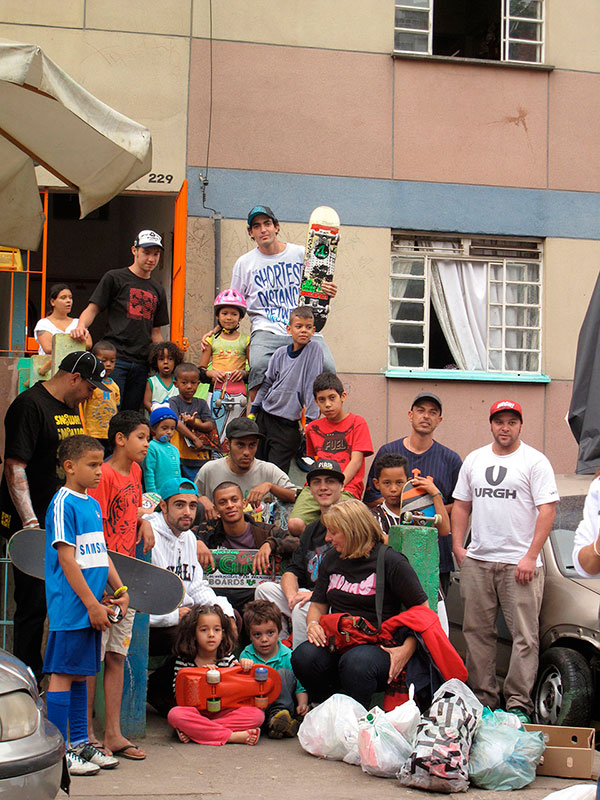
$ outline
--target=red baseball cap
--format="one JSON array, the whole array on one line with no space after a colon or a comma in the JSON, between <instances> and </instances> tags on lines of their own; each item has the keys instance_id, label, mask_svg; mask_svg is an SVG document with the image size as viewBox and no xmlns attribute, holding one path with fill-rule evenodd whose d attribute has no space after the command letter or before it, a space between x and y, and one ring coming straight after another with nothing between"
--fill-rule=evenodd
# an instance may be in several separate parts
<instances>
[{"instance_id":1,"label":"red baseball cap","mask_svg":"<svg viewBox=\"0 0 600 800\"><path fill-rule=\"evenodd\" d=\"M490 409L489 417L490 421L495 414L504 411L511 411L518 415L523 423L523 415L521 405L515 401L509 400L501 400L495 402Z\"/></svg>"}]
</instances>

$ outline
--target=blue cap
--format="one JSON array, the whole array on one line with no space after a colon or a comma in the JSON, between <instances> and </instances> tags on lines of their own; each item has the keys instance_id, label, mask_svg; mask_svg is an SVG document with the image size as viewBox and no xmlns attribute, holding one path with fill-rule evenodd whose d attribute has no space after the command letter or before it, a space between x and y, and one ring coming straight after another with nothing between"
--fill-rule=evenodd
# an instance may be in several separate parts
<instances>
[{"instance_id":1,"label":"blue cap","mask_svg":"<svg viewBox=\"0 0 600 800\"><path fill-rule=\"evenodd\" d=\"M162 499L166 500L175 495L180 494L192 494L198 497L198 489L194 482L186 478L171 478L164 483L160 488L159 493Z\"/></svg>"},{"instance_id":2,"label":"blue cap","mask_svg":"<svg viewBox=\"0 0 600 800\"><path fill-rule=\"evenodd\" d=\"M168 406L159 406L151 412L150 419L150 426L151 428L160 422L166 419L173 419L176 423L178 420L178 418L174 411Z\"/></svg>"},{"instance_id":3,"label":"blue cap","mask_svg":"<svg viewBox=\"0 0 600 800\"><path fill-rule=\"evenodd\" d=\"M251 226L253 221L256 216L260 215L264 215L268 217L275 222L276 218L273 212L269 207L261 205L257 205L252 208L249 213L247 219L249 228Z\"/></svg>"}]
</instances>

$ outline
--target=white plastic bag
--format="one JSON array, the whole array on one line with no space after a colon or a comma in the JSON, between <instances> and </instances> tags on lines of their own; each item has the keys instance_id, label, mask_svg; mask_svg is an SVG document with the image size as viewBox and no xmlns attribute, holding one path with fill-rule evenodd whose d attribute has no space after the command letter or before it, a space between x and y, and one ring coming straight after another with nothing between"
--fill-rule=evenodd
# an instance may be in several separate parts
<instances>
[{"instance_id":1,"label":"white plastic bag","mask_svg":"<svg viewBox=\"0 0 600 800\"><path fill-rule=\"evenodd\" d=\"M366 708L348 695L335 694L307 713L298 732L298 738L303 749L315 756L335 760L342 760L355 764L359 763L357 743L358 735L358 719L367 713Z\"/></svg>"},{"instance_id":2,"label":"white plastic bag","mask_svg":"<svg viewBox=\"0 0 600 800\"><path fill-rule=\"evenodd\" d=\"M419 723L421 715L418 707L414 700L414 686L412 683L409 688L409 700L386 713L386 717L400 734L412 745L415 739L417 727Z\"/></svg>"},{"instance_id":3,"label":"white plastic bag","mask_svg":"<svg viewBox=\"0 0 600 800\"><path fill-rule=\"evenodd\" d=\"M485 708L480 722L475 732L469 758L468 769L469 778L474 785L490 790L511 790L523 788L535 780L537 766L546 747L542 734L538 732L530 732L507 723L504 717L515 716L501 712L492 712L489 708Z\"/></svg>"},{"instance_id":4,"label":"white plastic bag","mask_svg":"<svg viewBox=\"0 0 600 800\"><path fill-rule=\"evenodd\" d=\"M394 777L402 765L410 756L413 746L397 731L388 718L388 714L384 713L380 708L376 707L358 721L358 747L361 768L366 773L380 777Z\"/></svg>"},{"instance_id":5,"label":"white plastic bag","mask_svg":"<svg viewBox=\"0 0 600 800\"><path fill-rule=\"evenodd\" d=\"M580 785L574 785L551 793L543 798L543 800L595 800L596 796L596 785Z\"/></svg>"}]
</instances>

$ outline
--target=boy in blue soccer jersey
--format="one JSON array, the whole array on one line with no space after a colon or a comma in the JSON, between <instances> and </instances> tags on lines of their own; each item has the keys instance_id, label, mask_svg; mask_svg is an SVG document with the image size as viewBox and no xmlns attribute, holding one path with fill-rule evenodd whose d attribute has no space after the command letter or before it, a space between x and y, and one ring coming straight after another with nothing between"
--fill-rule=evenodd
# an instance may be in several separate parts
<instances>
[{"instance_id":1,"label":"boy in blue soccer jersey","mask_svg":"<svg viewBox=\"0 0 600 800\"><path fill-rule=\"evenodd\" d=\"M46 543L45 566L46 596L49 621L49 633L43 671L50 675L47 703L48 719L56 725L70 746L66 754L70 775L96 774L102 768L113 768L120 762L115 758L104 754L87 740L87 694L86 675L96 675L100 668L101 632L111 626L110 614L119 606L123 614L127 611L129 601L127 592L108 554L104 537L101 508L98 502L87 494L88 489L98 487L105 450L96 439L81 434L63 440L58 449L58 459L66 475L65 485L52 498L46 514ZM112 597L105 597L106 580L114 591Z\"/></svg>"}]
</instances>

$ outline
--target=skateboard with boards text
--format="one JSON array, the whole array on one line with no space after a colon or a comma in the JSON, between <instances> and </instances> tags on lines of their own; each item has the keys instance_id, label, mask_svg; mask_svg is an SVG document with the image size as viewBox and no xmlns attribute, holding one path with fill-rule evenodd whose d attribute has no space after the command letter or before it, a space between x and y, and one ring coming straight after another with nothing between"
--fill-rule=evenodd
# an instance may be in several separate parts
<instances>
[{"instance_id":1,"label":"skateboard with boards text","mask_svg":"<svg viewBox=\"0 0 600 800\"><path fill-rule=\"evenodd\" d=\"M176 574L149 562L109 550L108 552L123 583L127 586L131 607L143 613L159 615L167 614L179 607L183 601L185 593L184 584ZM45 563L46 531L38 528L28 528L16 532L8 542L8 555L15 566L21 571L33 577L45 580ZM112 589L107 586L107 591L112 595Z\"/></svg>"},{"instance_id":2,"label":"skateboard with boards text","mask_svg":"<svg viewBox=\"0 0 600 800\"><path fill-rule=\"evenodd\" d=\"M327 320L330 298L322 289L323 281L333 281L339 238L340 219L336 211L328 206L320 206L311 213L309 221L304 261L300 283L299 304L310 307L313 312L315 326L317 333L323 328Z\"/></svg>"}]
</instances>

